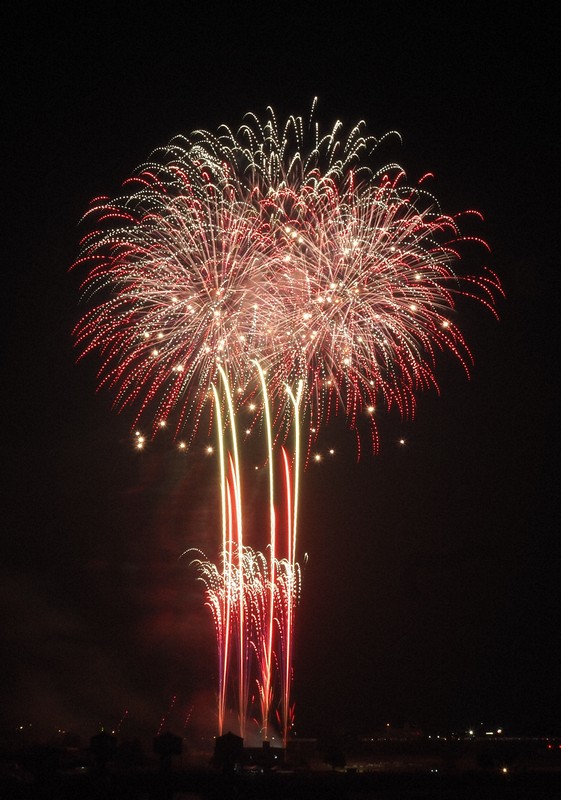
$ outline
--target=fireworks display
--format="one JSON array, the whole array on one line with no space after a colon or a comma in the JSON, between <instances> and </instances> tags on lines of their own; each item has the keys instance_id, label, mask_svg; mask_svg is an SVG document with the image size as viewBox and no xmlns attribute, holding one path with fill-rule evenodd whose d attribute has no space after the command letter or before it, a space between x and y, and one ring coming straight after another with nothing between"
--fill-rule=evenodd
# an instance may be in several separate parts
<instances>
[{"instance_id":1,"label":"fireworks display","mask_svg":"<svg viewBox=\"0 0 561 800\"><path fill-rule=\"evenodd\" d=\"M230 677L236 674L240 729L244 733L252 683L260 699L261 728L266 739L273 707L278 708L283 739L289 734L293 618L299 586L296 539L301 429L308 460L312 444L330 418L341 413L356 432L359 451L364 422L375 452L379 447L374 409L396 407L403 416L413 416L416 393L436 384L434 369L439 352L450 352L468 370L472 357L457 323L456 297L472 296L492 310L501 285L487 267L476 276L457 276L464 246L489 251L484 240L461 233L458 216L443 214L423 179L412 187L399 165L372 166L379 141L365 134L363 122L345 132L340 122L323 135L311 113L309 120L291 116L281 127L270 109L265 122L250 114L236 133L224 126L215 134L203 131L175 138L136 170L117 199L96 198L84 218L89 228L74 266L87 272L81 287L88 309L73 331L82 356L96 350L102 357L98 383L113 390L116 409L133 408L135 423L148 418L154 433L168 421L192 443L206 408L211 408L219 438L223 531L219 566L203 558L197 561L215 624L219 656L218 716L220 733L226 711ZM266 435L269 470L270 537L267 556L248 547L243 536L243 507L236 428L236 411L250 404ZM293 429L295 445L291 454L281 448L285 531L277 532L278 507L273 469L277 444L286 442ZM277 701L274 689L275 675L280 688Z\"/></svg>"}]
</instances>

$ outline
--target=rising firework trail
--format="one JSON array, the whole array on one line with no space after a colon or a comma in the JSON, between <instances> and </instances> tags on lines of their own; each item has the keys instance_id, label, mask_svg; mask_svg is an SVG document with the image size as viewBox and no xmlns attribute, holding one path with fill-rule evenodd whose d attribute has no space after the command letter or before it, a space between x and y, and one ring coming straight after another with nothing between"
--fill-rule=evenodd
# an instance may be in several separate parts
<instances>
[{"instance_id":1,"label":"rising firework trail","mask_svg":"<svg viewBox=\"0 0 561 800\"><path fill-rule=\"evenodd\" d=\"M255 364L261 382L266 431L269 499L268 508L269 532L268 556L245 545L243 535L243 504L237 441L236 418L226 372L220 370L230 424L226 432L223 418L221 395L213 384L218 443L222 517L222 556L219 566L203 557L192 560L206 589L206 604L211 612L216 634L218 661L218 730L222 734L227 713L228 689L236 650L238 719L240 734L244 738L247 720L254 715L249 702L250 686L256 684L260 707L260 727L263 738L268 739L271 711L276 693L278 700L277 720L285 743L291 726L290 695L292 678L293 625L300 584L300 568L296 560L297 518L300 457L299 448L300 439L298 414L302 390L301 382L295 394L288 386L286 391L293 411L295 438L293 458L289 458L285 448L281 448L283 476L282 488L285 504L284 513L280 516L276 501L273 438L266 377L260 365ZM283 522L279 532L279 516ZM275 694L275 676L278 689Z\"/></svg>"},{"instance_id":2,"label":"rising firework trail","mask_svg":"<svg viewBox=\"0 0 561 800\"><path fill-rule=\"evenodd\" d=\"M73 333L82 357L96 350L101 356L99 384L112 390L116 409L132 409L134 423L148 418L154 434L168 422L192 444L211 398L219 429L228 421L231 443L221 451L222 569L206 576L220 602L209 603L220 618L220 714L225 713L227 680L236 636L241 730L249 691L248 652L257 645L251 638L252 627L260 642L262 727L266 733L272 697L273 635L279 591L293 596L291 583L296 562L297 492L282 490L290 508L288 572L278 569L275 484L270 472L270 536L268 560L246 550L235 417L241 407L250 403L256 408L252 425L264 424L270 471L275 449L286 441L295 420L305 439L303 462L308 462L312 445L329 419L341 413L355 432L359 456L365 430L375 452L379 446L375 409L396 407L404 417L413 417L417 392L436 386L435 369L439 352L450 352L468 372L473 359L459 326L458 298L473 297L493 311L501 288L496 275L485 266L475 275L459 276L462 257L490 249L482 239L462 229L480 213L445 214L427 187L429 175L411 185L399 164L374 165L380 142L367 134L362 121L346 132L341 122L322 134L312 112L308 120L292 116L280 127L271 108L263 122L250 113L236 132L223 125L216 133L201 130L175 138L158 150L127 179L118 198L96 197L84 217L89 226L74 266L86 271L81 288L88 307ZM292 654L293 606L289 602L281 637L285 654ZM299 482L299 444L285 466L294 468L292 482ZM291 655L285 656L281 670L283 686L289 686ZM281 701L285 733L290 703L288 695ZM224 418L219 418L219 384L225 392ZM287 394L287 387L298 387L297 396Z\"/></svg>"}]
</instances>

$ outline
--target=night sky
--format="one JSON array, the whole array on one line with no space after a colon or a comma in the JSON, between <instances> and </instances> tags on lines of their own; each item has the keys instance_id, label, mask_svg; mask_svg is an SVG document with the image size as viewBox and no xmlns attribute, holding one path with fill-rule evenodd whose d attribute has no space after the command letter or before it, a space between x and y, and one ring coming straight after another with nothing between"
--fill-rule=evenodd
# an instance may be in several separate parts
<instances>
[{"instance_id":1,"label":"night sky","mask_svg":"<svg viewBox=\"0 0 561 800\"><path fill-rule=\"evenodd\" d=\"M179 733L191 709L188 729L214 732L214 634L194 573L181 553L191 546L211 551L217 541L215 468L199 449L183 457L164 439L140 454L131 449L131 418L112 411L109 393L96 393L96 359L77 364L70 331L80 316L78 277L67 272L78 250L80 217L93 196L118 192L121 181L157 147L178 133L240 122L245 112L308 115L314 95L319 98L317 118L326 129L338 118L349 124L364 118L373 136L396 128L404 139L397 156L413 183L428 170L435 172L434 191L448 213L476 207L486 218L480 232L493 248L488 263L501 277L507 297L498 304L500 322L474 303L464 305L461 325L476 359L470 380L450 358L436 368L441 391L421 395L415 420L404 422L394 413L380 415L381 453L356 459L355 438L340 417L324 431L323 442L336 448L336 458L310 467L303 476L302 550L308 553L298 617L294 692L298 732L371 732L388 722L416 724L428 732L465 729L480 723L512 733L561 733L558 481L558 418L554 386L558 375L559 269L558 145L553 119L559 91L552 10L473 3L349 2L333 13L319 5L233 3L227 12L211 0L205 3L19 3L1 24L4 39L2 264L5 331L3 398L4 505L0 578L2 629L1 727L32 723L46 731L68 728L90 735L102 725L113 728L128 709L122 733L155 733L174 695L177 699L167 723Z\"/></svg>"}]
</instances>

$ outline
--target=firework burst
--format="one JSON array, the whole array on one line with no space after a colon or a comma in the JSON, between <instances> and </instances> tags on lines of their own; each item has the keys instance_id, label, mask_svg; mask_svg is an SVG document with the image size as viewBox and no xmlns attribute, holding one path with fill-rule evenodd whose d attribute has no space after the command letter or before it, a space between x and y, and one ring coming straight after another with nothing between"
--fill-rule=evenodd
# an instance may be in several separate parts
<instances>
[{"instance_id":1,"label":"firework burst","mask_svg":"<svg viewBox=\"0 0 561 800\"><path fill-rule=\"evenodd\" d=\"M361 123L345 135L339 122L324 136L316 123L292 116L280 131L272 110L264 124L251 114L236 134L224 127L216 135L203 131L176 138L153 154L124 184L125 193L116 199L96 198L85 217L94 229L84 237L77 264L88 270L81 289L90 306L75 329L75 342L83 355L98 350L103 358L98 380L114 392L116 408L134 407L137 418L150 418L154 432L170 418L193 437L220 367L224 369L238 403L245 401L255 392L255 360L265 371L278 432L291 424L284 386L304 381L304 407L311 439L331 415L342 411L351 427L368 417L375 450L378 442L372 408L396 406L405 417L413 414L416 392L436 384L434 369L438 351L449 351L468 369L472 357L455 320L455 300L460 294L475 296L492 309L500 285L491 271L459 280L455 270L464 241L456 218L440 212L437 201L419 185L410 187L401 168L393 163L376 170L369 166L378 142L365 134ZM486 251L482 239L472 239Z\"/></svg>"}]
</instances>

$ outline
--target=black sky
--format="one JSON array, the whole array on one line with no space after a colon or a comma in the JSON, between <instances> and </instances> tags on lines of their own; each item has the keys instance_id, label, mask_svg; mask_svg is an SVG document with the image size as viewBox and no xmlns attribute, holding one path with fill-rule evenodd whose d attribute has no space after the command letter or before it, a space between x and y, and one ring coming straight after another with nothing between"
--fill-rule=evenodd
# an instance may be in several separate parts
<instances>
[{"instance_id":1,"label":"black sky","mask_svg":"<svg viewBox=\"0 0 561 800\"><path fill-rule=\"evenodd\" d=\"M139 457L129 446L129 420L111 412L109 396L95 393L95 362L75 365L70 331L79 317L77 280L68 274L79 240L78 222L92 196L114 193L138 162L177 133L239 122L246 111L308 114L314 95L319 97L317 118L326 126L365 119L373 136L395 128L404 136L399 158L413 181L429 170L435 173L434 191L448 212L476 207L485 214L484 236L492 247L491 265L503 280L507 299L499 304L500 323L473 305L462 323L476 359L470 382L455 363L443 362L438 373L442 393L421 396L415 421L404 423L393 413L381 420L382 453L356 463L354 439L341 420L324 434L337 445L337 459L305 473L301 547L309 553L299 614L295 680L297 722L303 732L329 727L366 732L387 722L414 722L429 730L484 724L516 732L560 732L559 675L558 423L555 387L558 369L558 148L553 120L560 95L552 13L526 5L501 9L478 3L350 2L334 12L321 5L235 3L226 12L218 3L21 4L4 12L3 291L7 338L4 350L4 523L0 581L5 676L1 686L6 724L25 722L93 731L100 724L115 726L126 707L132 725L153 733L174 694L177 727L192 704L199 723L212 713L213 633L193 574L178 556L189 546L212 547L214 499L208 464L198 457L180 460L162 445Z\"/></svg>"}]
</instances>

